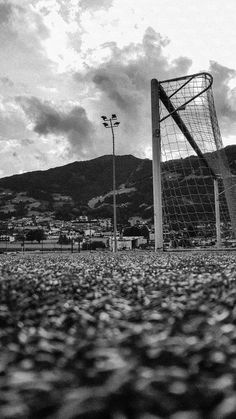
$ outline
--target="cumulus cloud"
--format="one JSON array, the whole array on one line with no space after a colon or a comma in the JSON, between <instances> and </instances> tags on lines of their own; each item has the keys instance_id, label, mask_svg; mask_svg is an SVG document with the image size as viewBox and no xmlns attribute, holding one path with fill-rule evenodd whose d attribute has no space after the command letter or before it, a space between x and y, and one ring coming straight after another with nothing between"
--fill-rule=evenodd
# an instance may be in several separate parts
<instances>
[{"instance_id":1,"label":"cumulus cloud","mask_svg":"<svg viewBox=\"0 0 236 419\"><path fill-rule=\"evenodd\" d=\"M188 72L192 62L188 57L180 57L173 61L169 61L165 54L164 48L169 44L168 39L164 38L152 28L148 27L144 35L141 43L132 43L120 49L115 42L105 43L102 48L109 50L109 59L97 66L87 68L86 74L79 73L75 74L75 78L79 83L92 82L99 93L99 107L101 112L106 114L111 109L119 114L121 122L120 129L121 131L120 140L117 146L118 152L122 153L127 152L137 154L144 156L147 145L150 141L150 80L153 78L165 79L164 78L181 76L183 73Z\"/></svg>"},{"instance_id":2,"label":"cumulus cloud","mask_svg":"<svg viewBox=\"0 0 236 419\"><path fill-rule=\"evenodd\" d=\"M0 154L1 164L1 168L0 177L12 175L14 173L19 173L36 170L45 169L49 167L55 165L55 160L59 160L62 165L63 163L63 159L60 159L60 157L54 154L50 161L50 154L46 153L46 147L48 150L48 144L41 144L37 141L33 141L30 139L24 138L26 139L14 140L8 140L1 142Z\"/></svg>"},{"instance_id":3,"label":"cumulus cloud","mask_svg":"<svg viewBox=\"0 0 236 419\"><path fill-rule=\"evenodd\" d=\"M49 36L49 31L43 20L42 16L23 1L21 5L17 5L12 1L0 1L0 60L1 64L0 73L0 77L7 77L13 81L15 85L27 86L34 91L38 84L43 84L47 85L48 81L52 80L53 69L53 65L46 55L44 48L43 43Z\"/></svg>"},{"instance_id":4,"label":"cumulus cloud","mask_svg":"<svg viewBox=\"0 0 236 419\"><path fill-rule=\"evenodd\" d=\"M27 147L30 145L31 145L35 142L33 140L26 138L21 141L22 146Z\"/></svg>"},{"instance_id":5,"label":"cumulus cloud","mask_svg":"<svg viewBox=\"0 0 236 419\"><path fill-rule=\"evenodd\" d=\"M0 77L0 81L3 86L10 88L14 86L14 84L11 79L5 76L4 77Z\"/></svg>"},{"instance_id":6,"label":"cumulus cloud","mask_svg":"<svg viewBox=\"0 0 236 419\"><path fill-rule=\"evenodd\" d=\"M83 10L87 10L87 9L91 10L102 9L102 8L107 9L112 6L113 0L81 0L80 3L80 5Z\"/></svg>"},{"instance_id":7,"label":"cumulus cloud","mask_svg":"<svg viewBox=\"0 0 236 419\"><path fill-rule=\"evenodd\" d=\"M150 79L156 77L160 79L179 75L184 71L188 71L192 63L190 59L185 57L181 57L171 62L170 63L164 54L164 49L169 41L156 32L153 28L148 28L145 33L141 44L131 44L120 50L115 43L105 44L103 48L109 48L111 53L111 57L109 61L102 64L97 68L91 69L92 79L96 86L115 102L117 106L121 108L125 107L129 108L131 103L137 108L137 94L142 96L146 94L150 87Z\"/></svg>"},{"instance_id":8,"label":"cumulus cloud","mask_svg":"<svg viewBox=\"0 0 236 419\"><path fill-rule=\"evenodd\" d=\"M17 97L16 100L18 104L20 104L25 113L34 125L34 131L41 136L46 136L52 134L66 136L69 142L70 148L82 158L92 151L93 146L94 130L93 124L88 119L85 109L80 106L74 106L67 112L52 106L52 104L45 102L41 102L37 97Z\"/></svg>"},{"instance_id":9,"label":"cumulus cloud","mask_svg":"<svg viewBox=\"0 0 236 419\"><path fill-rule=\"evenodd\" d=\"M236 123L236 88L231 89L229 84L232 80L236 78L236 71L227 67L223 66L216 62L212 61L210 64L209 72L213 75L214 82L213 85L216 107L218 118L221 124L222 133L227 135L234 131Z\"/></svg>"},{"instance_id":10,"label":"cumulus cloud","mask_svg":"<svg viewBox=\"0 0 236 419\"><path fill-rule=\"evenodd\" d=\"M24 116L22 112L15 105L15 103L8 95L0 97L0 110L1 108L0 117L0 139L2 145L2 141L11 140L9 141L16 140L20 140L28 135L27 129Z\"/></svg>"},{"instance_id":11,"label":"cumulus cloud","mask_svg":"<svg viewBox=\"0 0 236 419\"><path fill-rule=\"evenodd\" d=\"M12 13L12 9L13 9L11 4L6 1L0 3L0 25L2 25L8 23L10 19Z\"/></svg>"}]
</instances>

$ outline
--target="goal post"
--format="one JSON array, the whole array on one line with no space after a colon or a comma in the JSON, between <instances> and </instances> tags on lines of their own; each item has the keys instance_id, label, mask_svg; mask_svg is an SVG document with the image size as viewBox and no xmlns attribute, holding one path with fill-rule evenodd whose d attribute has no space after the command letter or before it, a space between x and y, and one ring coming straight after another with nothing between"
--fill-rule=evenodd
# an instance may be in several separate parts
<instances>
[{"instance_id":1,"label":"goal post","mask_svg":"<svg viewBox=\"0 0 236 419\"><path fill-rule=\"evenodd\" d=\"M151 82L151 96L152 118L152 141L153 161L153 189L154 211L155 250L163 250L163 230L162 207L162 200L161 177L161 142L160 129L159 106L159 84L154 78Z\"/></svg>"},{"instance_id":2,"label":"goal post","mask_svg":"<svg viewBox=\"0 0 236 419\"><path fill-rule=\"evenodd\" d=\"M218 248L221 244L221 229L225 240L236 236L236 181L230 170L224 150L216 114L212 90L213 77L208 73L197 73L197 74L161 81L151 80L152 137L153 169L154 228L155 232L155 250L162 249L164 245L176 247L180 245L187 247L195 245L200 246L214 243Z\"/></svg>"}]
</instances>

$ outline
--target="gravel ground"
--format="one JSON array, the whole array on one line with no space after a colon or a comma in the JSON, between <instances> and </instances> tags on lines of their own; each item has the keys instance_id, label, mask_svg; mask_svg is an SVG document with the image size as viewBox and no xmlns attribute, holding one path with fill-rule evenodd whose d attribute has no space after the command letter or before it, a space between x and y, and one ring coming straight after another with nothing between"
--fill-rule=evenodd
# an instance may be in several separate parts
<instances>
[{"instance_id":1,"label":"gravel ground","mask_svg":"<svg viewBox=\"0 0 236 419\"><path fill-rule=\"evenodd\" d=\"M187 419L236 419L236 272L234 252L183 253L158 255L150 252L129 252L116 255L101 253L58 255L1 255L0 262L1 273L0 282L0 419L152 419L156 418Z\"/></svg>"}]
</instances>

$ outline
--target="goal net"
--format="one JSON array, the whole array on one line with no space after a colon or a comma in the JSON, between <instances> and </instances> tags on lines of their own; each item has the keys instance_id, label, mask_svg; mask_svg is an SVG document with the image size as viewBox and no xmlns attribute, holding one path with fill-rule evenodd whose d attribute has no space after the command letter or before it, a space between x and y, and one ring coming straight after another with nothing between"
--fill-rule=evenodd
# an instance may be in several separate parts
<instances>
[{"instance_id":1,"label":"goal net","mask_svg":"<svg viewBox=\"0 0 236 419\"><path fill-rule=\"evenodd\" d=\"M193 75L164 81L152 80L152 116L153 138L153 170L155 238L158 243L157 248L163 247L192 247L228 244L232 243L233 236L236 236L236 177L231 173L223 145L216 115L212 90L212 76L206 72Z\"/></svg>"}]
</instances>

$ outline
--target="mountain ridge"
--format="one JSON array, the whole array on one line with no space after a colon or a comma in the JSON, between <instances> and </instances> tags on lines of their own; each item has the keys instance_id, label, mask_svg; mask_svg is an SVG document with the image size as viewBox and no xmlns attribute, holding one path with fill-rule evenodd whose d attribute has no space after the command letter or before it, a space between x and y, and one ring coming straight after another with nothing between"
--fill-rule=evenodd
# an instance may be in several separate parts
<instances>
[{"instance_id":1,"label":"mountain ridge","mask_svg":"<svg viewBox=\"0 0 236 419\"><path fill-rule=\"evenodd\" d=\"M88 213L94 216L112 216L112 206L113 198L111 192L113 187L112 178L112 156L110 154L84 161L76 161L65 165L44 170L38 170L10 176L0 179L0 217L41 214L47 212L58 216L68 216L72 217ZM116 155L116 170L117 204L118 218L125 219L132 215L137 215L147 219L153 218L152 173L152 160L139 158L129 154L127 155ZM191 156L183 159L177 159L162 163L164 175L164 179L171 178L174 187L180 179L183 185L189 183L191 188L195 188L191 181L194 177L203 178L206 174L203 169L199 170L197 156ZM232 173L236 173L236 144L224 148ZM92 199L94 206L88 206ZM186 199L188 199L188 192L186 188Z\"/></svg>"}]
</instances>

